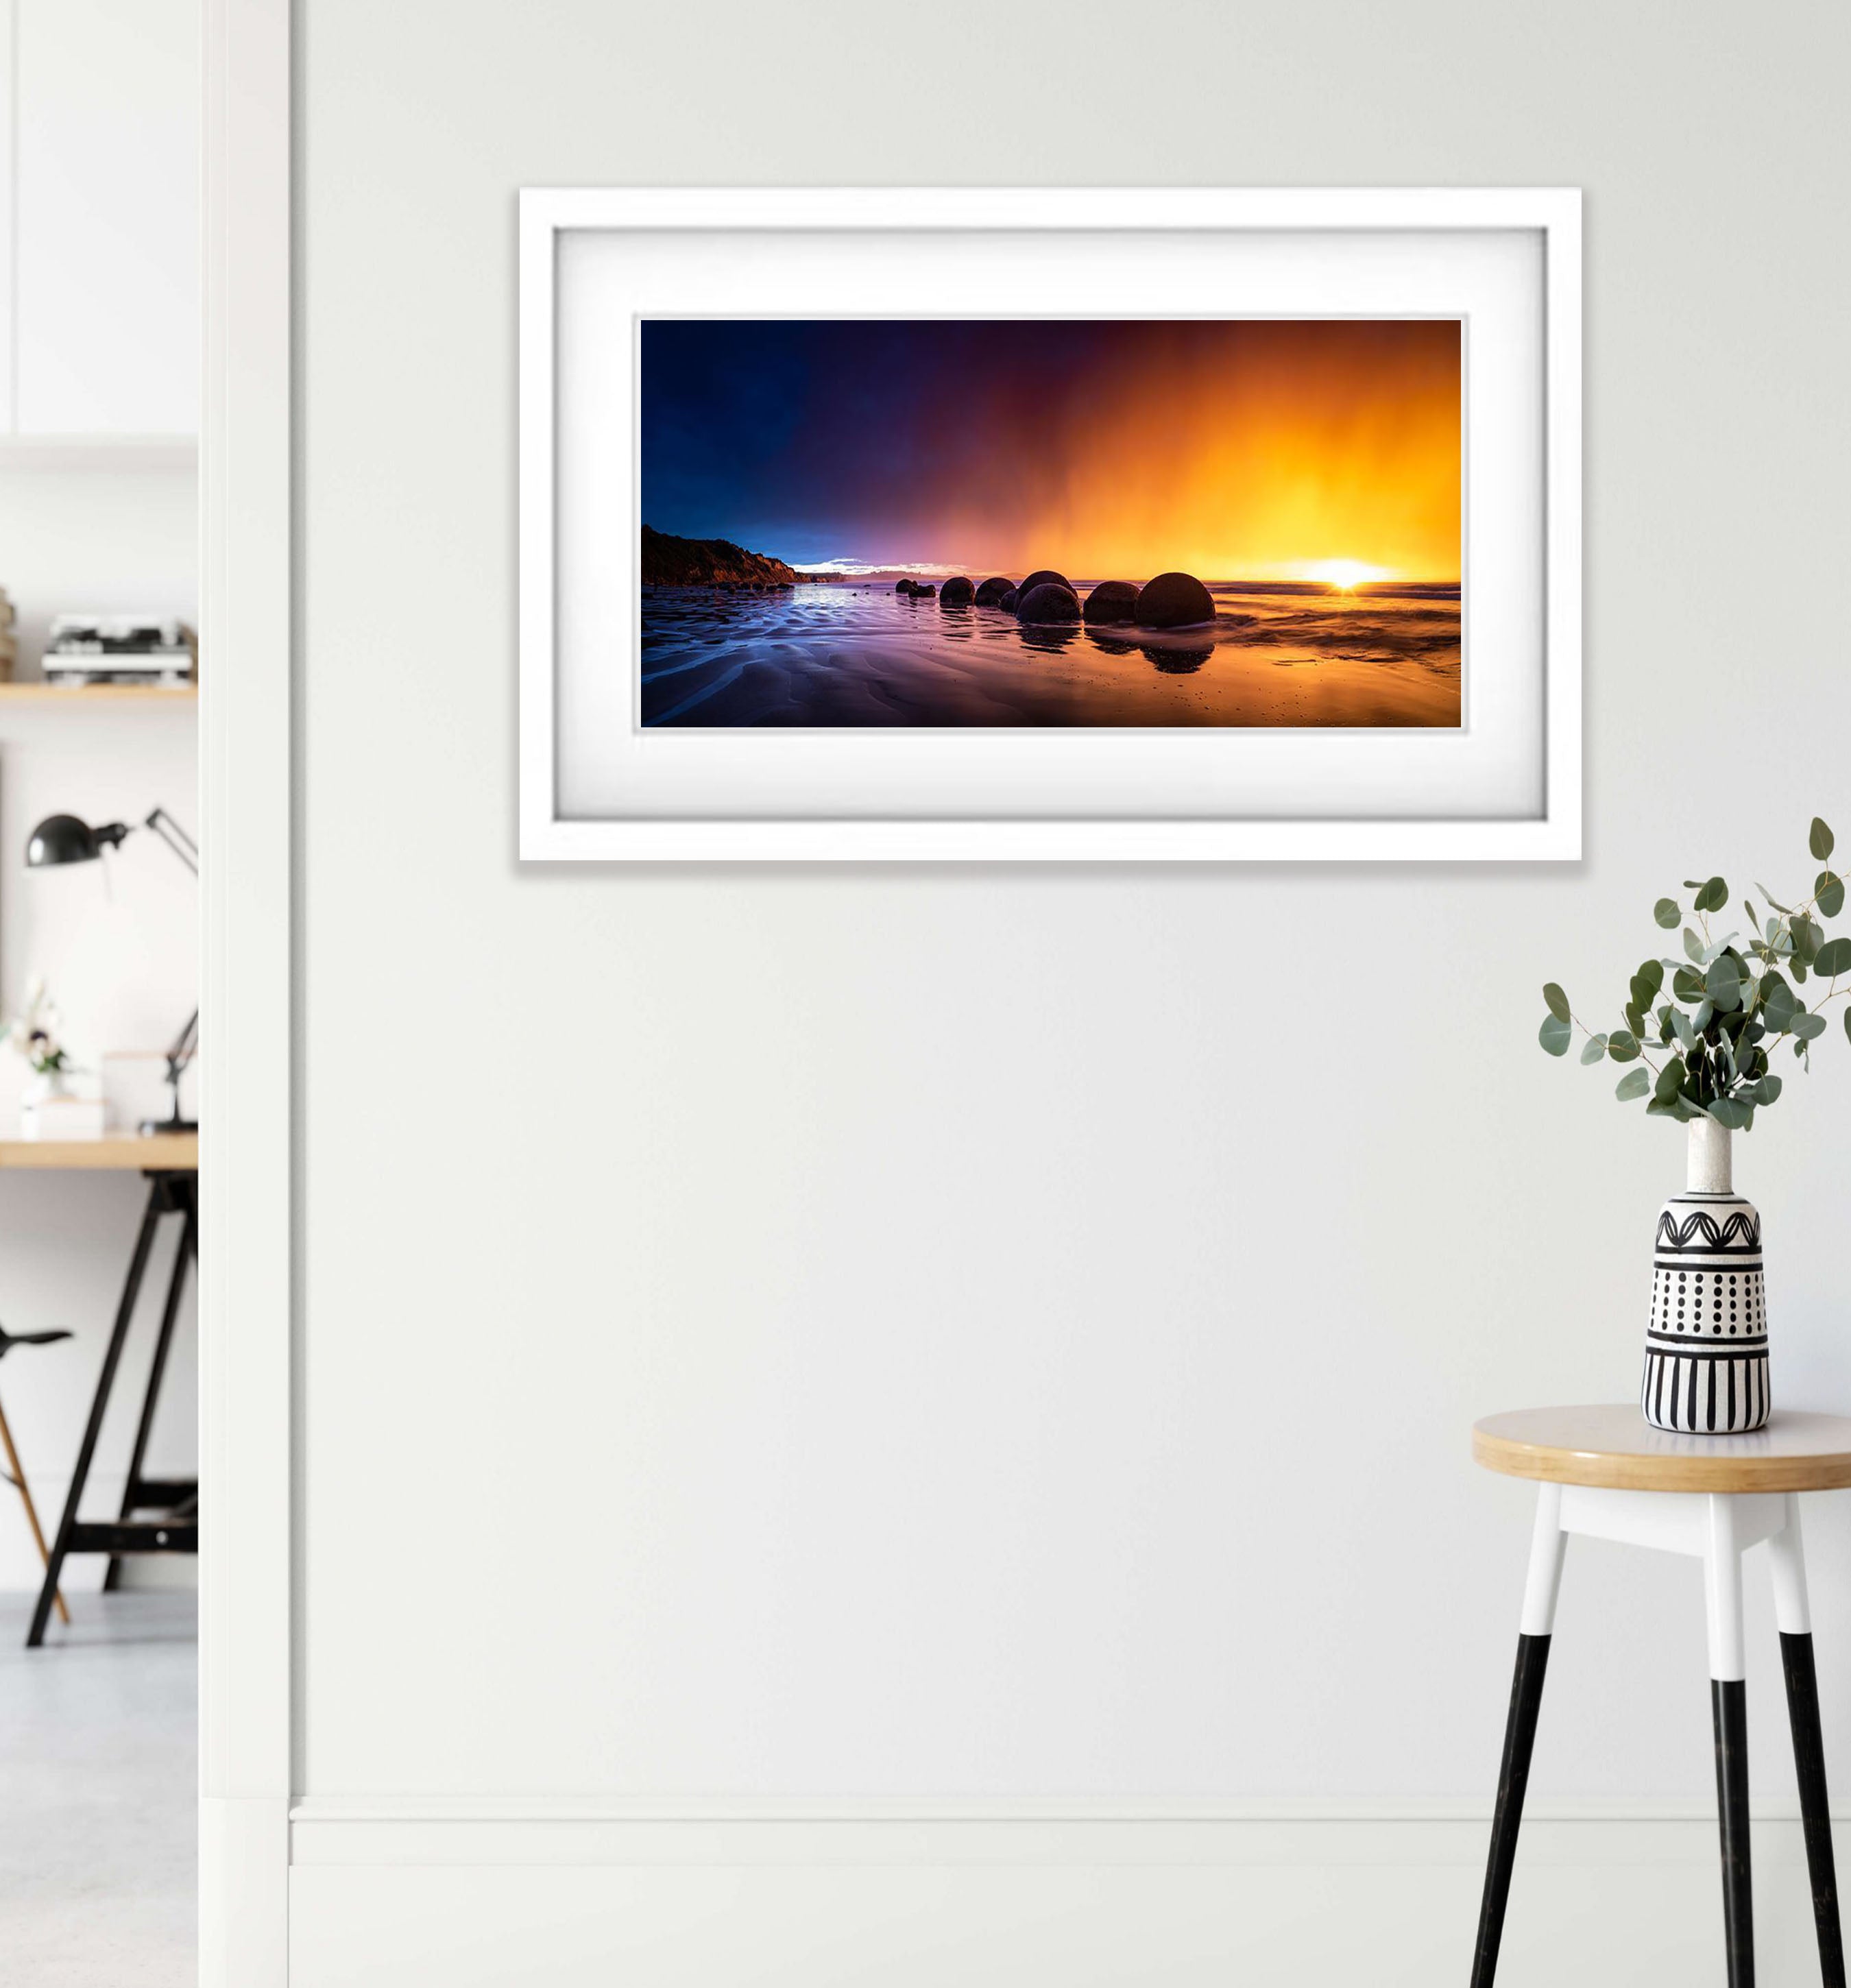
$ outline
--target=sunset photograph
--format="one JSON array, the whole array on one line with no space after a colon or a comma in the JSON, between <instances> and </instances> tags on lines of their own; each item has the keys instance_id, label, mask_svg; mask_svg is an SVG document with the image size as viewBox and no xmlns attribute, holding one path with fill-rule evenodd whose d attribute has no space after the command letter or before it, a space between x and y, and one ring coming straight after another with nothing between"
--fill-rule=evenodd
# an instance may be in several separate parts
<instances>
[{"instance_id":1,"label":"sunset photograph","mask_svg":"<svg viewBox=\"0 0 1851 1988\"><path fill-rule=\"evenodd\" d=\"M1457 728L1462 718L1462 333L1457 320L774 320L645 319L641 326L640 721L645 727Z\"/></svg>"}]
</instances>

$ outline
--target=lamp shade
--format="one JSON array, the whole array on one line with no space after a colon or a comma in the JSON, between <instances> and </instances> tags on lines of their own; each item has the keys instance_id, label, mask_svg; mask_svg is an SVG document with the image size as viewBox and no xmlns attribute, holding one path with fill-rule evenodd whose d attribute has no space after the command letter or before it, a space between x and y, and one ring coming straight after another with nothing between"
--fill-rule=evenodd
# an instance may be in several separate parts
<instances>
[{"instance_id":1,"label":"lamp shade","mask_svg":"<svg viewBox=\"0 0 1851 1988\"><path fill-rule=\"evenodd\" d=\"M49 867L97 860L105 844L98 833L81 819L67 813L56 813L46 818L32 830L27 847L25 860L28 867Z\"/></svg>"}]
</instances>

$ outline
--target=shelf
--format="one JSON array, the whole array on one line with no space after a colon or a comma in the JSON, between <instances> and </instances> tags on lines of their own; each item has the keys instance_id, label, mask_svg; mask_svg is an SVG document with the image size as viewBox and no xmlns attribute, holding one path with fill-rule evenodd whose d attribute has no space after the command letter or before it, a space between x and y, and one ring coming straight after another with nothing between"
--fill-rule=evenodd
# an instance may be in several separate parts
<instances>
[{"instance_id":1,"label":"shelf","mask_svg":"<svg viewBox=\"0 0 1851 1988\"><path fill-rule=\"evenodd\" d=\"M0 705L63 706L131 702L196 705L198 694L197 685L174 687L139 685L98 685L80 687L66 687L37 681L0 682Z\"/></svg>"},{"instance_id":2,"label":"shelf","mask_svg":"<svg viewBox=\"0 0 1851 1988\"><path fill-rule=\"evenodd\" d=\"M198 439L190 436L140 435L24 436L0 433L0 470L197 472Z\"/></svg>"}]
</instances>

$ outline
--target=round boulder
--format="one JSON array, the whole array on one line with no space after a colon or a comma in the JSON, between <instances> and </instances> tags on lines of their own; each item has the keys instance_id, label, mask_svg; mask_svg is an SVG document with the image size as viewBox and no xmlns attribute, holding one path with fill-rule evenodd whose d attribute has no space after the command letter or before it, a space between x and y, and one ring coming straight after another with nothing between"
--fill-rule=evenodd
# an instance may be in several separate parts
<instances>
[{"instance_id":1,"label":"round boulder","mask_svg":"<svg viewBox=\"0 0 1851 1988\"><path fill-rule=\"evenodd\" d=\"M941 606L968 606L973 603L975 591L973 583L966 576L957 576L946 580L941 587L939 597Z\"/></svg>"},{"instance_id":2,"label":"round boulder","mask_svg":"<svg viewBox=\"0 0 1851 1988\"><path fill-rule=\"evenodd\" d=\"M1017 587L1018 604L1026 600L1033 590L1043 584L1054 584L1073 592L1071 583L1063 574L1052 570L1038 570L1029 574Z\"/></svg>"},{"instance_id":3,"label":"round boulder","mask_svg":"<svg viewBox=\"0 0 1851 1988\"><path fill-rule=\"evenodd\" d=\"M1044 582L1020 594L1016 611L1021 621L1037 626L1078 623L1081 619L1081 604L1071 587L1058 582Z\"/></svg>"},{"instance_id":4,"label":"round boulder","mask_svg":"<svg viewBox=\"0 0 1851 1988\"><path fill-rule=\"evenodd\" d=\"M936 590L933 584L925 583L914 583L911 590L915 598L931 598Z\"/></svg>"},{"instance_id":5,"label":"round boulder","mask_svg":"<svg viewBox=\"0 0 1851 1988\"><path fill-rule=\"evenodd\" d=\"M894 590L897 594L904 595L910 593L913 590L912 580L903 577L897 581Z\"/></svg>"},{"instance_id":6,"label":"round boulder","mask_svg":"<svg viewBox=\"0 0 1851 1988\"><path fill-rule=\"evenodd\" d=\"M1088 624L1129 624L1135 619L1139 591L1135 584L1123 581L1109 580L1101 583L1089 593L1084 605L1084 618Z\"/></svg>"},{"instance_id":7,"label":"round boulder","mask_svg":"<svg viewBox=\"0 0 1851 1988\"><path fill-rule=\"evenodd\" d=\"M1212 621L1216 615L1213 600L1205 585L1193 576L1177 571L1160 574L1143 586L1136 599L1135 616L1138 624L1156 628L1191 626Z\"/></svg>"},{"instance_id":8,"label":"round boulder","mask_svg":"<svg viewBox=\"0 0 1851 1988\"><path fill-rule=\"evenodd\" d=\"M986 579L975 590L975 604L984 606L1000 606L1005 597L1014 592L1011 584L1005 577L994 576Z\"/></svg>"},{"instance_id":9,"label":"round boulder","mask_svg":"<svg viewBox=\"0 0 1851 1988\"><path fill-rule=\"evenodd\" d=\"M1018 590L1011 588L997 600L996 606L1006 611L1013 612L1017 605L1019 597Z\"/></svg>"}]
</instances>

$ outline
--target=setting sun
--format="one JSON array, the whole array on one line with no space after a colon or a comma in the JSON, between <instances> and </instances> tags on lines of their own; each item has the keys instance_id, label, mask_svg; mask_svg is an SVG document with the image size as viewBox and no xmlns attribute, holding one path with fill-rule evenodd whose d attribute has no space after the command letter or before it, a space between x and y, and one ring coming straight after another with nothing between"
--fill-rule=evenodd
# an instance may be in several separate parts
<instances>
[{"instance_id":1,"label":"setting sun","mask_svg":"<svg viewBox=\"0 0 1851 1988\"><path fill-rule=\"evenodd\" d=\"M1392 576L1389 568L1353 560L1333 560L1306 563L1301 568L1300 576L1307 580L1318 581L1343 590L1350 590L1362 583L1386 580Z\"/></svg>"}]
</instances>

